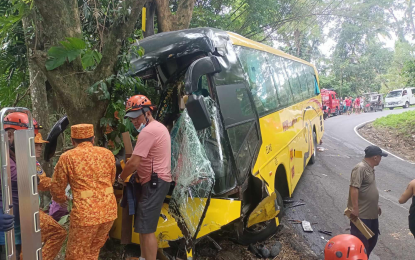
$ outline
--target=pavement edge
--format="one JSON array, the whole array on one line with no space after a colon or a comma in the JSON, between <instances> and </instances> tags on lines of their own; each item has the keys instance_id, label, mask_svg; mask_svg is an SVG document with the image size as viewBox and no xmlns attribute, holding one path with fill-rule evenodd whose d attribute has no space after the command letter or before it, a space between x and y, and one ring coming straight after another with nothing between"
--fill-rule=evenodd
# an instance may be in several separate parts
<instances>
[{"instance_id":1,"label":"pavement edge","mask_svg":"<svg viewBox=\"0 0 415 260\"><path fill-rule=\"evenodd\" d=\"M378 145L373 143L369 141L363 137L358 133L358 130L365 126L365 125L375 121L377 119L372 119L374 120L371 120L361 123L354 127L354 130L355 134L363 140L372 145L374 145L378 146ZM415 163L411 162L400 157L383 148L381 149L385 151L385 152L398 159L409 163L413 165L415 165Z\"/></svg>"}]
</instances>

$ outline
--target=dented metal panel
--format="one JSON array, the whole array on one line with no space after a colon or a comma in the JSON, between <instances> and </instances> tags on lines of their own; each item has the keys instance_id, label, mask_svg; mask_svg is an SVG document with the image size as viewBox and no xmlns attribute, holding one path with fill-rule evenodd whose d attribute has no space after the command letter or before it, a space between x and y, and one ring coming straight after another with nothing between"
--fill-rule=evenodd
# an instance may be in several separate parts
<instances>
[{"instance_id":1,"label":"dented metal panel","mask_svg":"<svg viewBox=\"0 0 415 260\"><path fill-rule=\"evenodd\" d=\"M248 221L247 227L251 227L252 225L257 224L261 222L267 221L274 218L279 214L280 210L279 206L277 204L276 200L277 196L275 192L274 191L271 195L262 200L250 215Z\"/></svg>"}]
</instances>

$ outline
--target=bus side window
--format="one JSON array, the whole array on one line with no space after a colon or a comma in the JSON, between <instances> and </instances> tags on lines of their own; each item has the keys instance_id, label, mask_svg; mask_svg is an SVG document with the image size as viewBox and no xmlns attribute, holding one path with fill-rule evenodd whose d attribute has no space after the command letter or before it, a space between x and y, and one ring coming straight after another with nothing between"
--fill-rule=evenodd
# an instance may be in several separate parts
<instances>
[{"instance_id":1,"label":"bus side window","mask_svg":"<svg viewBox=\"0 0 415 260\"><path fill-rule=\"evenodd\" d=\"M278 106L278 94L275 88L273 79L269 65L267 61L267 53L242 47L237 47L239 48L235 48L236 52L237 52L242 65L245 71L248 75L250 86L250 90L252 94L254 101L256 107L259 115L263 115L270 111L274 111Z\"/></svg>"},{"instance_id":2,"label":"bus side window","mask_svg":"<svg viewBox=\"0 0 415 260\"><path fill-rule=\"evenodd\" d=\"M303 99L307 99L311 97L310 92L307 85L306 73L304 69L304 67L305 65L298 62L294 62L296 69L298 78L300 82L301 90Z\"/></svg>"},{"instance_id":3,"label":"bus side window","mask_svg":"<svg viewBox=\"0 0 415 260\"><path fill-rule=\"evenodd\" d=\"M269 60L272 68L275 84L276 89L280 100L279 108L284 108L289 106L293 104L294 102L293 97L285 71L283 61L281 57L275 55L269 54Z\"/></svg>"},{"instance_id":4,"label":"bus side window","mask_svg":"<svg viewBox=\"0 0 415 260\"><path fill-rule=\"evenodd\" d=\"M289 59L284 59L285 66L290 85L294 97L294 101L296 102L300 102L303 101L302 93L300 83L296 73L296 69L295 66L294 61L293 61Z\"/></svg>"}]
</instances>

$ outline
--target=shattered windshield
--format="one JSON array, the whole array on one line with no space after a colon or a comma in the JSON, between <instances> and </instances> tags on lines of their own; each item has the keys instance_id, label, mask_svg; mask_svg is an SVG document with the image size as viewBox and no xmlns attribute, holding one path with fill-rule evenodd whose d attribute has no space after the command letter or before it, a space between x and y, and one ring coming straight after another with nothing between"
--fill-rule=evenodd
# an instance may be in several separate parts
<instances>
[{"instance_id":1,"label":"shattered windshield","mask_svg":"<svg viewBox=\"0 0 415 260\"><path fill-rule=\"evenodd\" d=\"M214 172L208 159L204 148L194 127L193 123L186 110L184 110L174 126L171 133L172 153L172 175L173 179L176 183L169 206L169 211L176 220L182 231L185 230L184 234L187 239L193 238L196 234L199 223L205 211L206 206L214 185Z\"/></svg>"}]
</instances>

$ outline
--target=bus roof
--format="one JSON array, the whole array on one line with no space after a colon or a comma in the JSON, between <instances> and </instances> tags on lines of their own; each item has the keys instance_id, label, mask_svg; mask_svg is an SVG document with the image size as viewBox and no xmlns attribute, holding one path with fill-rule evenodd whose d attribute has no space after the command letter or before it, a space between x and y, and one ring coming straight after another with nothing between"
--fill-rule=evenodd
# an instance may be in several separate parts
<instances>
[{"instance_id":1,"label":"bus roof","mask_svg":"<svg viewBox=\"0 0 415 260\"><path fill-rule=\"evenodd\" d=\"M268 52L276 55L294 60L314 67L313 65L305 61L268 46L248 39L234 33L212 28L194 28L184 30L160 33L141 40L133 45L131 53L132 57L131 61L129 74L135 75L148 69L166 62L172 59L180 58L188 55L200 53L213 53L217 49L222 49L219 47L225 47L229 41L236 45L243 46ZM142 57L138 56L133 48L138 46L142 47L145 53Z\"/></svg>"},{"instance_id":2,"label":"bus roof","mask_svg":"<svg viewBox=\"0 0 415 260\"><path fill-rule=\"evenodd\" d=\"M288 54L280 50L276 49L264 44L251 40L240 35L232 32L228 32L228 33L233 44L236 45L243 46L267 52L286 58L294 60L314 67L312 64L306 61L296 57Z\"/></svg>"}]
</instances>

